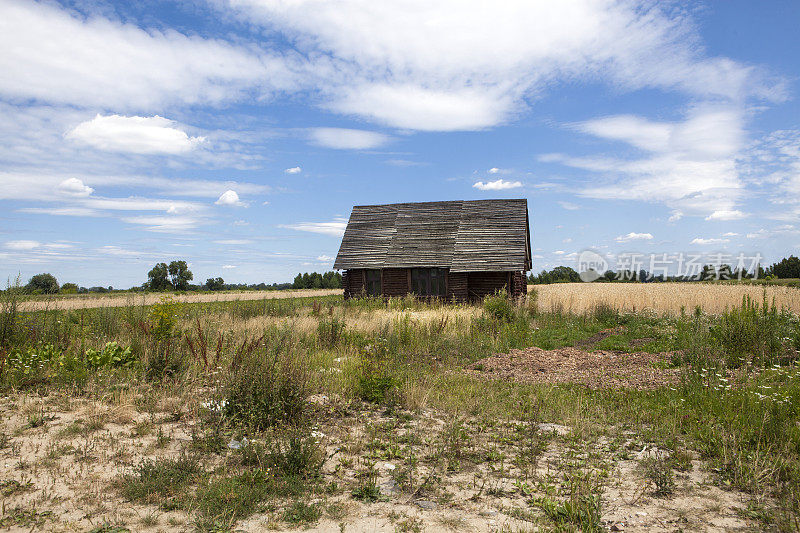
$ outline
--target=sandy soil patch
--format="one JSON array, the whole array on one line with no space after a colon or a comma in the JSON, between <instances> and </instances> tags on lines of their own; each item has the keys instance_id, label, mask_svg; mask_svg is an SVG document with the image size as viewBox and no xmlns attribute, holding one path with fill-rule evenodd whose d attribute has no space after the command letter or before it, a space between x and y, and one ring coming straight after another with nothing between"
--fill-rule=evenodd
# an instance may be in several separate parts
<instances>
[{"instance_id":1,"label":"sandy soil patch","mask_svg":"<svg viewBox=\"0 0 800 533\"><path fill-rule=\"evenodd\" d=\"M607 388L620 388L651 389L678 382L680 378L680 369L664 368L669 361L670 354L634 353L625 353L610 351L586 351L578 348L570 347L552 350L531 347L523 350L513 350L508 353L495 355L482 359L466 368L466 372L482 377L493 379L502 379L528 383L579 383L594 389Z\"/></svg>"}]
</instances>

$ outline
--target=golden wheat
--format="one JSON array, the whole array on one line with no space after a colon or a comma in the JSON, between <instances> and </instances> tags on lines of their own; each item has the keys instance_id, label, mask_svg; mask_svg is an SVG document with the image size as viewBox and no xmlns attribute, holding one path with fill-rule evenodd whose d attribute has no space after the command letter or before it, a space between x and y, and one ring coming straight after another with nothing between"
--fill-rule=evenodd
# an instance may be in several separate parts
<instances>
[{"instance_id":1,"label":"golden wheat","mask_svg":"<svg viewBox=\"0 0 800 533\"><path fill-rule=\"evenodd\" d=\"M778 309L786 309L794 313L800 313L800 289L782 286L767 286L701 283L564 283L560 284L528 286L530 290L535 289L538 294L538 309L545 312L555 309L562 309L566 312L581 313L592 309L599 304L604 304L623 311L650 311L658 313L679 313L682 309L690 313L698 306L706 313L717 314L741 304L743 296L749 296L760 303L765 291L769 303L774 302Z\"/></svg>"}]
</instances>

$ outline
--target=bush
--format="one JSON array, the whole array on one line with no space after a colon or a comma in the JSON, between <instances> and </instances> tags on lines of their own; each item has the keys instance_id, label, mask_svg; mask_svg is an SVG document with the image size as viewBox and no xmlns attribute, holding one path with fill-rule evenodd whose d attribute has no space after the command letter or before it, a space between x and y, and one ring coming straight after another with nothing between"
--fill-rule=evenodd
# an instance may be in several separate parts
<instances>
[{"instance_id":1,"label":"bush","mask_svg":"<svg viewBox=\"0 0 800 533\"><path fill-rule=\"evenodd\" d=\"M363 400L375 403L384 403L389 399L391 391L395 389L397 382L391 370L391 360L388 340L380 338L373 343L364 347L360 352L360 362L358 372L358 395Z\"/></svg>"},{"instance_id":2,"label":"bush","mask_svg":"<svg viewBox=\"0 0 800 533\"><path fill-rule=\"evenodd\" d=\"M291 331L280 332L272 345L261 344L246 353L239 353L234 356L225 386L225 414L237 423L254 430L262 430L266 428L284 425L299 426L305 424L307 412L307 397L309 389L309 371L301 356L293 347L290 340Z\"/></svg>"},{"instance_id":3,"label":"bush","mask_svg":"<svg viewBox=\"0 0 800 533\"><path fill-rule=\"evenodd\" d=\"M483 308L485 313L494 319L501 322L511 322L514 318L514 311L513 304L504 288L492 295L486 296L483 301Z\"/></svg>"},{"instance_id":4,"label":"bush","mask_svg":"<svg viewBox=\"0 0 800 533\"><path fill-rule=\"evenodd\" d=\"M59 285L56 278L52 274L46 273L38 274L31 277L26 288L29 292L43 294L54 294L59 292Z\"/></svg>"}]
</instances>

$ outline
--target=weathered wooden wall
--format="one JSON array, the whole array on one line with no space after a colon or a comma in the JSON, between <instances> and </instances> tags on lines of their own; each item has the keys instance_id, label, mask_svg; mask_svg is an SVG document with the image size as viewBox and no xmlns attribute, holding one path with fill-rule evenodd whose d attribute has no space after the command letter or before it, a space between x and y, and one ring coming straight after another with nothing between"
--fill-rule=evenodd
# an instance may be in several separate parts
<instances>
[{"instance_id":1,"label":"weathered wooden wall","mask_svg":"<svg viewBox=\"0 0 800 533\"><path fill-rule=\"evenodd\" d=\"M454 300L458 302L464 302L468 300L467 273L461 272L448 272L447 297L448 300Z\"/></svg>"},{"instance_id":2,"label":"weathered wooden wall","mask_svg":"<svg viewBox=\"0 0 800 533\"><path fill-rule=\"evenodd\" d=\"M344 293L344 298L346 299L359 296L364 292L364 271L361 269L344 270L342 282Z\"/></svg>"},{"instance_id":3,"label":"weathered wooden wall","mask_svg":"<svg viewBox=\"0 0 800 533\"><path fill-rule=\"evenodd\" d=\"M406 295L410 290L409 269L401 268L393 268L389 269L384 269L382 276L382 291L384 296L389 297Z\"/></svg>"},{"instance_id":4,"label":"weathered wooden wall","mask_svg":"<svg viewBox=\"0 0 800 533\"><path fill-rule=\"evenodd\" d=\"M527 281L524 272L448 272L446 297L448 301L462 302L479 300L500 290L505 288L511 297L517 298L527 293ZM382 293L384 297L397 297L407 295L410 291L410 273L408 268L392 268L382 270ZM343 271L343 286L345 298L357 297L364 294L364 269L353 269Z\"/></svg>"}]
</instances>

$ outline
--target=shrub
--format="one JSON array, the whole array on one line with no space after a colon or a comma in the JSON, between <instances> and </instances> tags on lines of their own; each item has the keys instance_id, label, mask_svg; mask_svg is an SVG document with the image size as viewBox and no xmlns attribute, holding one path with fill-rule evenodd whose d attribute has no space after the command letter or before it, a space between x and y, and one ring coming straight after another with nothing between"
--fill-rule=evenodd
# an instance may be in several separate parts
<instances>
[{"instance_id":1,"label":"shrub","mask_svg":"<svg viewBox=\"0 0 800 533\"><path fill-rule=\"evenodd\" d=\"M388 340L380 338L373 343L364 347L360 352L360 362L358 372L358 394L361 399L375 403L384 403L389 399L390 393L397 385L397 381L391 369L391 360Z\"/></svg>"},{"instance_id":2,"label":"shrub","mask_svg":"<svg viewBox=\"0 0 800 533\"><path fill-rule=\"evenodd\" d=\"M514 318L514 313L513 304L504 288L492 295L486 296L483 301L483 308L485 313L496 320L503 322L511 322Z\"/></svg>"},{"instance_id":3,"label":"shrub","mask_svg":"<svg viewBox=\"0 0 800 533\"><path fill-rule=\"evenodd\" d=\"M272 345L262 344L245 353L239 353L233 358L224 391L226 399L224 413L236 422L254 430L283 425L299 426L305 423L307 412L307 398L309 387L309 371L301 356L293 347L291 341L291 332L283 331Z\"/></svg>"},{"instance_id":4,"label":"shrub","mask_svg":"<svg viewBox=\"0 0 800 533\"><path fill-rule=\"evenodd\" d=\"M153 305L150 310L149 319L150 332L157 340L163 340L171 337L180 311L181 305L173 300L170 296L163 296L158 303Z\"/></svg>"}]
</instances>

